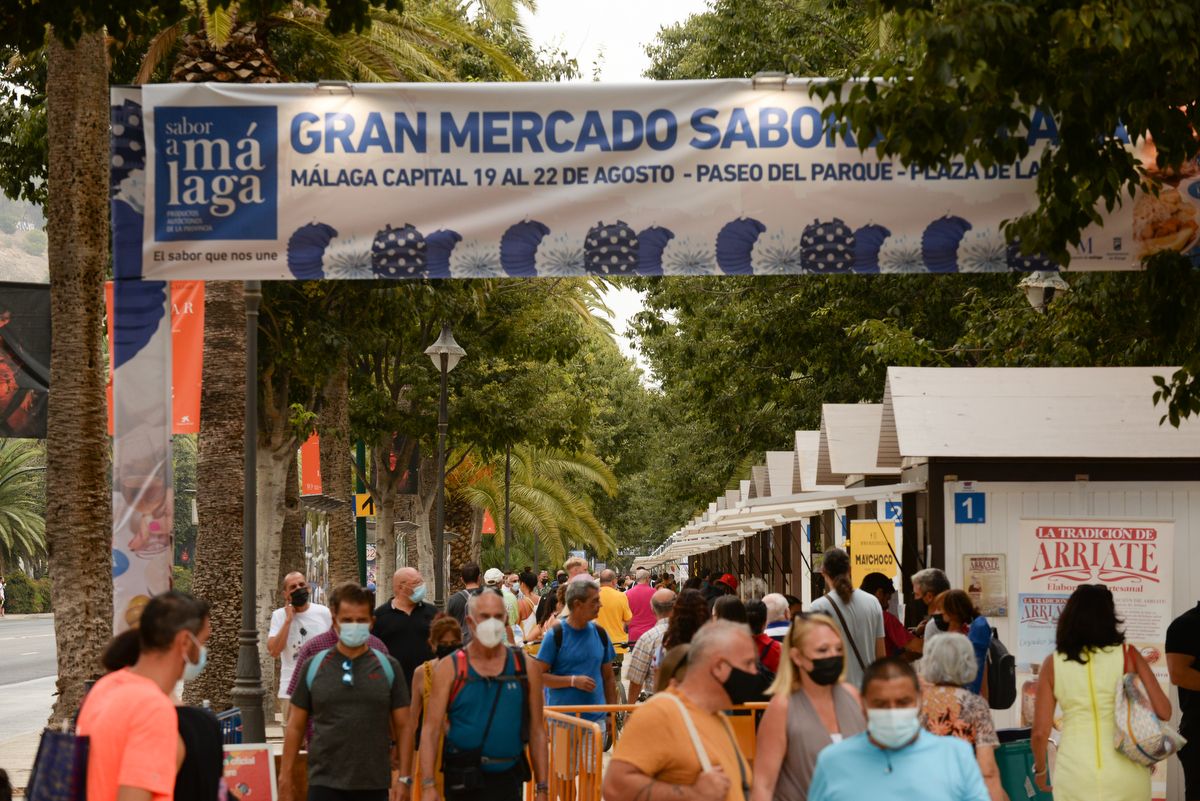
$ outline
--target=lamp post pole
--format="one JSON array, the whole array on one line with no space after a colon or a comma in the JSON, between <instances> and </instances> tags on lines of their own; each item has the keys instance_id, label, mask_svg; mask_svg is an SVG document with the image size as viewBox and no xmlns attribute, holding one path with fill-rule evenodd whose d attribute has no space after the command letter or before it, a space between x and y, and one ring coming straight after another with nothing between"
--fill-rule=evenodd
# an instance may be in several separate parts
<instances>
[{"instance_id":1,"label":"lamp post pole","mask_svg":"<svg viewBox=\"0 0 1200 801\"><path fill-rule=\"evenodd\" d=\"M230 699L241 711L244 743L265 743L265 723L263 706L264 690L262 685L255 611L256 607L256 524L257 342L259 306L262 298L260 281L246 281L244 290L246 323L244 474L242 617L236 675Z\"/></svg>"},{"instance_id":2,"label":"lamp post pole","mask_svg":"<svg viewBox=\"0 0 1200 801\"><path fill-rule=\"evenodd\" d=\"M510 496L511 472L511 443L506 448L505 477L505 522L504 526L505 538L505 572L511 571L511 532L510 513L511 509Z\"/></svg>"},{"instance_id":3,"label":"lamp post pole","mask_svg":"<svg viewBox=\"0 0 1200 801\"><path fill-rule=\"evenodd\" d=\"M436 468L437 472L438 486L435 507L435 529L434 533L435 547L434 559L435 571L435 607L443 611L445 607L444 525L445 521L445 474L446 444L448 429L448 355L443 352L440 356L440 390Z\"/></svg>"},{"instance_id":4,"label":"lamp post pole","mask_svg":"<svg viewBox=\"0 0 1200 801\"><path fill-rule=\"evenodd\" d=\"M434 558L435 578L435 593L434 602L437 609L444 610L445 602L445 495L446 443L448 427L448 374L465 354L465 350L455 342L448 324L444 324L439 339L424 351L440 371L440 390L436 463L437 475L437 494L435 504Z\"/></svg>"}]
</instances>

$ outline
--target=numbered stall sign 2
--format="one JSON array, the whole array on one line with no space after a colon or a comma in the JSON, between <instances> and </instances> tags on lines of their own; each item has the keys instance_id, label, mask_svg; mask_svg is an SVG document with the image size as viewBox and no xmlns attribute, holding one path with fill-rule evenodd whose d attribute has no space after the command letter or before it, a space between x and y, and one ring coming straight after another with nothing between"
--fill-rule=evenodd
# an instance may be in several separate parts
<instances>
[{"instance_id":1,"label":"numbered stall sign 2","mask_svg":"<svg viewBox=\"0 0 1200 801\"><path fill-rule=\"evenodd\" d=\"M986 522L986 492L955 492L954 497L954 505L955 511L954 520L955 524L982 524Z\"/></svg>"}]
</instances>

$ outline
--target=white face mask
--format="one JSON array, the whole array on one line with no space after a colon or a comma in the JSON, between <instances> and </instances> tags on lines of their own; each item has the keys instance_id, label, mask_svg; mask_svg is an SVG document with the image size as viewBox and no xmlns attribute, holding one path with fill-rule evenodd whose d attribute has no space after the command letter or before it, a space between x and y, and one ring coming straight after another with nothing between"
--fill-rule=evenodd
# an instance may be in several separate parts
<instances>
[{"instance_id":1,"label":"white face mask","mask_svg":"<svg viewBox=\"0 0 1200 801\"><path fill-rule=\"evenodd\" d=\"M477 623L475 631L475 638L486 648L494 648L504 641L506 633L506 628L504 622L498 619L493 618Z\"/></svg>"},{"instance_id":2,"label":"white face mask","mask_svg":"<svg viewBox=\"0 0 1200 801\"><path fill-rule=\"evenodd\" d=\"M917 707L909 708L867 709L869 735L880 745L890 749L897 749L908 745L918 733L920 726Z\"/></svg>"}]
</instances>

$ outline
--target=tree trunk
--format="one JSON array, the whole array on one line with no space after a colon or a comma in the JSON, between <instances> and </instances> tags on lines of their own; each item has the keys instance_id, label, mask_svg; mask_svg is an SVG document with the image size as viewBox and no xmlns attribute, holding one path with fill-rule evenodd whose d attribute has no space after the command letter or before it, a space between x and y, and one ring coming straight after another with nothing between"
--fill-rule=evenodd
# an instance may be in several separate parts
<instances>
[{"instance_id":1,"label":"tree trunk","mask_svg":"<svg viewBox=\"0 0 1200 801\"><path fill-rule=\"evenodd\" d=\"M379 510L376 521L377 583L390 587L390 577L397 567L396 540L394 529L400 494L414 451L418 446L417 440L387 434L380 437L378 442L372 450L374 485L378 493ZM412 517L402 514L398 519L411 521Z\"/></svg>"},{"instance_id":2,"label":"tree trunk","mask_svg":"<svg viewBox=\"0 0 1200 801\"><path fill-rule=\"evenodd\" d=\"M435 524L435 508L436 496L439 487L436 475L437 471L437 463L435 459L422 456L419 474L419 495L413 509L414 513L413 523L417 526L416 534L417 566L431 592L436 585L434 579L435 573L433 528Z\"/></svg>"},{"instance_id":3,"label":"tree trunk","mask_svg":"<svg viewBox=\"0 0 1200 801\"><path fill-rule=\"evenodd\" d=\"M295 442L288 436L281 446L260 435L256 461L257 505L257 522L256 553L257 625L261 635L269 630L271 614L278 604L282 580L280 572L285 506L286 483L290 464L295 463ZM265 648L260 648L259 655L264 688L268 691L264 698L265 712L269 719L272 713L275 695L271 687L279 679L274 660Z\"/></svg>"},{"instance_id":4,"label":"tree trunk","mask_svg":"<svg viewBox=\"0 0 1200 801\"><path fill-rule=\"evenodd\" d=\"M359 579L351 487L351 475L348 390L348 363L342 358L332 372L324 390L324 402L318 420L318 431L320 435L321 467L323 494L346 505L329 514L328 560L330 588L345 582L355 582Z\"/></svg>"},{"instance_id":5,"label":"tree trunk","mask_svg":"<svg viewBox=\"0 0 1200 801\"><path fill-rule=\"evenodd\" d=\"M306 516L300 500L298 466L298 460L294 451L288 469L285 496L285 513L282 530L282 542L279 573L280 577L294 571L307 572L303 531ZM282 587L277 602L282 605Z\"/></svg>"},{"instance_id":6,"label":"tree trunk","mask_svg":"<svg viewBox=\"0 0 1200 801\"><path fill-rule=\"evenodd\" d=\"M197 476L198 527L193 592L211 604L212 635L208 642L208 665L199 678L188 684L184 701L194 704L207 698L218 711L230 707L230 692L235 678L241 620L243 513L245 381L245 304L242 283L221 281L207 283L206 297L201 414Z\"/></svg>"},{"instance_id":7,"label":"tree trunk","mask_svg":"<svg viewBox=\"0 0 1200 801\"><path fill-rule=\"evenodd\" d=\"M49 397L46 484L59 490L48 493L45 519L53 593L57 650L57 696L51 719L57 721L73 716L84 693L84 682L99 673L99 656L112 635L111 506L109 448L103 399L105 379L101 345L104 328L103 284L109 257L108 161L109 93L104 31L85 35L67 49L50 32L47 62L49 177L48 237L52 319L51 378L53 389Z\"/></svg>"}]
</instances>

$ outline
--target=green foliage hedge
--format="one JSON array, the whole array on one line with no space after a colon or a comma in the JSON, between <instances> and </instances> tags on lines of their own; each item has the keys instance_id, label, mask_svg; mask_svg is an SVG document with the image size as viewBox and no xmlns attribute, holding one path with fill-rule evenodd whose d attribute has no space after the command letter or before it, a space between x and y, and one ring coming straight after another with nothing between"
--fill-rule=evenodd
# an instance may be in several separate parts
<instances>
[{"instance_id":1,"label":"green foliage hedge","mask_svg":"<svg viewBox=\"0 0 1200 801\"><path fill-rule=\"evenodd\" d=\"M51 599L50 582L48 578L34 579L22 572L18 571L6 576L5 601L5 613L16 614L45 613L51 611Z\"/></svg>"}]
</instances>

